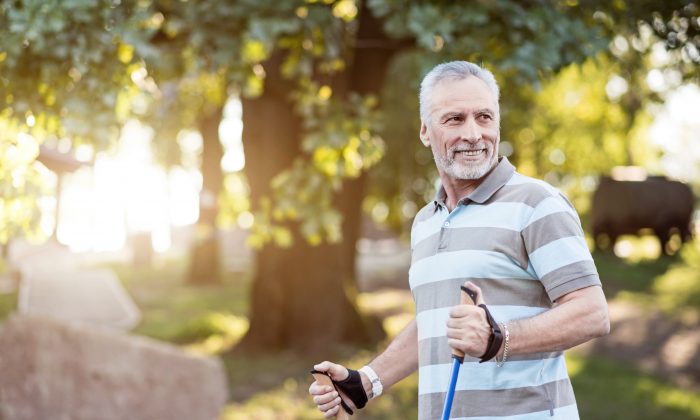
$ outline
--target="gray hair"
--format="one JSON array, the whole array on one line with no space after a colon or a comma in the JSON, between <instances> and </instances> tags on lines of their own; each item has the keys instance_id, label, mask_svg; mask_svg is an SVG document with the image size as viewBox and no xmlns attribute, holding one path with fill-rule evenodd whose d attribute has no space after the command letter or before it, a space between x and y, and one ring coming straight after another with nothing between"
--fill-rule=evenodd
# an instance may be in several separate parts
<instances>
[{"instance_id":1,"label":"gray hair","mask_svg":"<svg viewBox=\"0 0 700 420\"><path fill-rule=\"evenodd\" d=\"M499 88L494 76L490 71L470 62L464 61L453 61L438 65L431 70L423 79L420 85L419 104L420 102L420 116L422 121L428 121L428 102L433 89L441 80L452 80L456 81L465 79L469 76L474 76L483 81L494 95L498 106L499 96Z\"/></svg>"}]
</instances>

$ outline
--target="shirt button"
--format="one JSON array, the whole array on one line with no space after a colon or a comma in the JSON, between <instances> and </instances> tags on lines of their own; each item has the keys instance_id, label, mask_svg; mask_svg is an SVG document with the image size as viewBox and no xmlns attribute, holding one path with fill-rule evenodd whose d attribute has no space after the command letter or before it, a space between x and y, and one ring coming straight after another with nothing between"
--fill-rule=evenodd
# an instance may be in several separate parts
<instances>
[{"instance_id":1,"label":"shirt button","mask_svg":"<svg viewBox=\"0 0 700 420\"><path fill-rule=\"evenodd\" d=\"M448 227L450 226L450 222L448 221L447 221L444 223L444 227Z\"/></svg>"}]
</instances>

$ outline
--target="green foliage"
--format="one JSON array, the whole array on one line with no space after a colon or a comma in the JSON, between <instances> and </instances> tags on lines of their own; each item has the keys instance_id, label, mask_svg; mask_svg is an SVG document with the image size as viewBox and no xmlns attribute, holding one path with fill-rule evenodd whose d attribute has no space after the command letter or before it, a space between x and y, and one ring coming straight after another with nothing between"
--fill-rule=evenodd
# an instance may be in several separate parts
<instances>
[{"instance_id":1,"label":"green foliage","mask_svg":"<svg viewBox=\"0 0 700 420\"><path fill-rule=\"evenodd\" d=\"M168 165L178 162L178 153L172 140L181 129L197 129L198 119L212 107L220 107L231 92L254 98L262 92L267 71L279 72L299 88L289 100L304 121L306 135L300 155L295 164L272 180L274 193L257 209L250 244L260 247L271 241L280 246L291 246L293 235L282 223L292 220L301 222L301 234L311 243L340 240L340 213L332 207L332 196L339 190L343 178L358 176L381 158L381 141L373 131L376 118L373 100L352 95L347 102L334 95L329 87L312 80L344 69L345 45L356 11L352 2L321 3L290 1L268 4L257 2L209 2L155 2L163 21L154 39L161 39L159 56L142 58L160 89L143 118L155 129L157 146ZM223 218L231 221L244 208L229 196L223 198L224 208L235 211ZM264 68L263 63L275 52L283 58L276 68Z\"/></svg>"},{"instance_id":2,"label":"green foliage","mask_svg":"<svg viewBox=\"0 0 700 420\"><path fill-rule=\"evenodd\" d=\"M381 127L380 116L376 110L377 101L373 96L363 97L352 93L346 102L332 97L332 90L327 86L317 87L316 83L309 83L295 94L297 110L304 118L305 135L302 141L302 148L306 156L296 160L291 168L280 173L272 181L274 207L269 199L265 200L256 215L256 223L248 242L255 247L260 247L270 240L279 246L291 246L292 234L283 224L290 221L301 222L300 233L311 245L318 245L324 240L331 243L339 242L342 238L341 224L343 216L333 207L333 197L341 188L344 179L357 177L380 161L384 152L384 142L376 133Z\"/></svg>"},{"instance_id":3,"label":"green foliage","mask_svg":"<svg viewBox=\"0 0 700 420\"><path fill-rule=\"evenodd\" d=\"M49 134L69 137L74 141L87 141L105 144L114 138L120 122L115 116L115 107L121 96L129 94L131 83L130 74L139 67L134 55L134 45L144 44L154 26L147 3L134 1L122 6L111 5L97 1L13 1L5 0L0 4L0 110L5 118L24 123L29 116L35 117L37 124Z\"/></svg>"},{"instance_id":4,"label":"green foliage","mask_svg":"<svg viewBox=\"0 0 700 420\"><path fill-rule=\"evenodd\" d=\"M606 87L619 67L601 54L596 58L565 68L554 78L544 83L540 91L532 93L531 105L525 109L507 109L503 132L513 148L515 154L510 158L518 164L518 170L528 175L542 178L563 189L580 212L587 213L590 205L589 200L599 174L609 173L612 167L629 164L633 156L635 164L652 168L658 157L658 151L650 145L645 130L649 125L649 120L643 112L629 113L623 103L611 100L606 93Z\"/></svg>"},{"instance_id":5,"label":"green foliage","mask_svg":"<svg viewBox=\"0 0 700 420\"><path fill-rule=\"evenodd\" d=\"M125 2L0 0L0 116L27 130L30 124L36 138L67 137L74 143L89 142L105 149L125 120L135 116L155 129L157 154L164 164L177 164L181 156L175 139L181 130L196 129L199 120L224 104L229 95L257 96L263 91L268 73L282 74L297 88L289 103L304 120L304 138L295 163L271 182L293 181L294 189L275 187L255 217L259 245L272 241L284 245L294 236L282 224L291 221L299 222L303 236L313 243L339 240L341 216L333 207L331 197L339 192L344 179L353 178L376 166L379 180L390 181L385 188L373 183L369 202L387 205L391 225L403 226L415 210L405 202L423 203L432 183L430 156L413 141L407 148L407 128L413 130L417 119L414 109L416 86L422 74L437 62L457 58L486 63L498 77L503 87L504 136L516 149L515 160L536 175L573 170L578 184L585 171L585 162L551 166L546 157L560 153L577 155L596 144L606 153L588 173L620 161L620 141L644 117L636 118L641 73L631 74L640 61L638 51L649 52L654 40L664 40L674 58L672 63L685 79L697 77L698 49L698 7L687 1L673 1L658 5L634 2L566 2L502 0L469 4L429 1L368 0L369 11L383 21L386 34L415 45L405 68L394 66L383 102L388 123L382 128L375 123L380 115L372 97L360 98L349 92L336 93L332 80L352 63L358 26L359 1L208 1L130 0ZM605 84L604 70L594 71L589 63L579 70L570 70L539 96L532 90L572 63L579 63L601 51L619 33L633 48L613 54L619 62L602 66L629 80L630 92L614 103L599 107L601 87ZM555 98L568 88L580 92L582 105L569 114L554 109ZM562 134L583 121L585 141L561 143ZM312 195L321 196L315 207L302 211ZM588 78L596 83L572 88L574 81L588 82ZM540 119L533 109L556 120ZM377 166L386 148L389 159Z\"/></svg>"},{"instance_id":6,"label":"green foliage","mask_svg":"<svg viewBox=\"0 0 700 420\"><path fill-rule=\"evenodd\" d=\"M466 7L460 3L426 2L428 1L406 3L398 0L368 0L375 15L386 18L385 31L396 37L414 37L419 47L427 52L437 52L440 59L452 58L467 59L474 62L484 61L495 68L497 77L513 80L516 84L536 83L542 73L549 73L592 54L605 47L605 42L596 26L586 24L577 8L541 0L526 3L507 0L473 3ZM432 67L433 62L428 55L425 69Z\"/></svg>"},{"instance_id":7,"label":"green foliage","mask_svg":"<svg viewBox=\"0 0 700 420\"><path fill-rule=\"evenodd\" d=\"M224 182L224 190L219 197L219 207L221 210L218 215L217 225L227 228L237 226L246 228L249 227L244 214L249 214L250 210L249 190L245 177L239 173L231 173L225 175Z\"/></svg>"},{"instance_id":8,"label":"green foliage","mask_svg":"<svg viewBox=\"0 0 700 420\"><path fill-rule=\"evenodd\" d=\"M21 235L35 237L39 235L39 221L41 216L38 204L34 198L42 193L44 188L40 173L33 163L39 153L39 144L34 138L26 134L19 134L16 126L9 121L0 119L0 174L0 244L7 244L10 238Z\"/></svg>"}]
</instances>

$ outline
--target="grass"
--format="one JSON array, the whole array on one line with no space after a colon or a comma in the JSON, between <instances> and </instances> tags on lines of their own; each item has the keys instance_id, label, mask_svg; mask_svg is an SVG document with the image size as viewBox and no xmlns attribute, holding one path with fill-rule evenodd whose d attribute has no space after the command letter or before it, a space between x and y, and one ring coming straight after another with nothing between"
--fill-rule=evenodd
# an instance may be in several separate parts
<instances>
[{"instance_id":1,"label":"grass","mask_svg":"<svg viewBox=\"0 0 700 420\"><path fill-rule=\"evenodd\" d=\"M0 320L7 318L10 314L16 311L18 295L16 291L11 293L0 293Z\"/></svg>"},{"instance_id":2,"label":"grass","mask_svg":"<svg viewBox=\"0 0 700 420\"><path fill-rule=\"evenodd\" d=\"M637 420L668 419L700 419L700 393L681 389L654 377L605 359L568 354L567 363L582 419L633 419Z\"/></svg>"},{"instance_id":3,"label":"grass","mask_svg":"<svg viewBox=\"0 0 700 420\"><path fill-rule=\"evenodd\" d=\"M133 267L122 264L114 264L107 266L118 275L142 312L142 321L133 333L181 344L186 344L208 339L217 335L234 336L241 337L247 328L248 288L250 281L247 274L227 272L223 274L221 283L209 285L190 285L185 282L184 276L187 261L182 259L163 262L160 267Z\"/></svg>"},{"instance_id":4,"label":"grass","mask_svg":"<svg viewBox=\"0 0 700 420\"><path fill-rule=\"evenodd\" d=\"M619 298L640 304L658 307L670 315L679 315L700 311L700 239L684 245L678 254L672 257L662 256L657 259L627 259L619 258L610 253L597 252L593 254L608 299Z\"/></svg>"},{"instance_id":5,"label":"grass","mask_svg":"<svg viewBox=\"0 0 700 420\"><path fill-rule=\"evenodd\" d=\"M14 291L10 293L0 293L0 320L7 318L8 316L16 310L17 306L18 295L17 291ZM4 276L9 275L8 268L7 264L3 258L0 258L0 276Z\"/></svg>"},{"instance_id":6,"label":"grass","mask_svg":"<svg viewBox=\"0 0 700 420\"><path fill-rule=\"evenodd\" d=\"M662 257L656 260L646 260L634 263L618 257L611 253L596 251L593 255L600 276L604 281L604 287L608 296L612 297L621 291L627 291L647 293L651 293L655 279L666 272L669 268L677 259L670 257Z\"/></svg>"}]
</instances>

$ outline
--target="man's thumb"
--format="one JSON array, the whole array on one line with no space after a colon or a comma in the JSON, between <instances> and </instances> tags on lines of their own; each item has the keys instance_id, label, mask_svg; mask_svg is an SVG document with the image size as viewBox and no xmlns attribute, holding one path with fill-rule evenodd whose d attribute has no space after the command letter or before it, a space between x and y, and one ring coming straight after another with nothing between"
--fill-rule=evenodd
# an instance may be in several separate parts
<instances>
[{"instance_id":1,"label":"man's thumb","mask_svg":"<svg viewBox=\"0 0 700 420\"><path fill-rule=\"evenodd\" d=\"M315 369L321 372L325 372L329 374L333 380L337 381L346 379L348 376L348 370L341 365L333 363L328 361L325 361L314 366Z\"/></svg>"}]
</instances>

